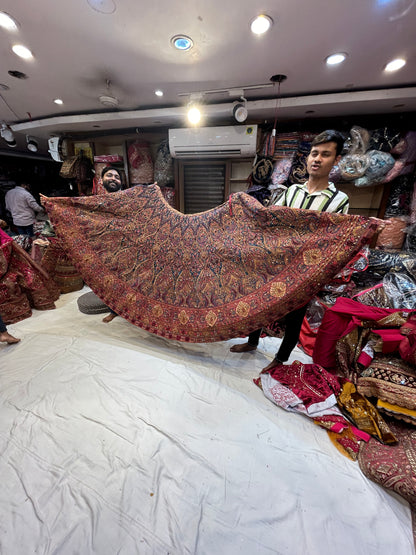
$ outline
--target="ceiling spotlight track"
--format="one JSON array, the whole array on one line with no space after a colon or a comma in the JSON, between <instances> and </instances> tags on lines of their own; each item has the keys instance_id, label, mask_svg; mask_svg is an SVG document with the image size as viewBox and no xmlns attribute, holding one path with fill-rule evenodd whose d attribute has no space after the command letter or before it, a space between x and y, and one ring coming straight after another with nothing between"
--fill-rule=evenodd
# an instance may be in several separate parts
<instances>
[{"instance_id":1,"label":"ceiling spotlight track","mask_svg":"<svg viewBox=\"0 0 416 555\"><path fill-rule=\"evenodd\" d=\"M178 93L178 96L185 96L200 95L202 96L208 94L212 94L227 93L231 96L239 97L243 95L245 90L252 90L272 87L275 85L272 83L267 83L263 84L251 85L246 86L225 88L221 89L214 89L196 92L184 92Z\"/></svg>"}]
</instances>

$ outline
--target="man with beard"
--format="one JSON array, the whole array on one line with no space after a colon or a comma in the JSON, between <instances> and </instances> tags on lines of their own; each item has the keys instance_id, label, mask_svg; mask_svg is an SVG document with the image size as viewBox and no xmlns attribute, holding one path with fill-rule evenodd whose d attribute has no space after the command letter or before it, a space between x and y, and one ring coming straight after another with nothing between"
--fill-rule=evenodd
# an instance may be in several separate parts
<instances>
[{"instance_id":1,"label":"man with beard","mask_svg":"<svg viewBox=\"0 0 416 555\"><path fill-rule=\"evenodd\" d=\"M102 184L106 191L110 193L116 192L122 189L122 185L120 173L119 173L118 169L112 166L107 166L101 171Z\"/></svg>"},{"instance_id":2,"label":"man with beard","mask_svg":"<svg viewBox=\"0 0 416 555\"><path fill-rule=\"evenodd\" d=\"M346 194L337 190L332 182L328 178L331 170L340 160L345 138L338 131L328 130L316 136L312 142L310 154L307 159L307 169L309 177L307 183L291 185L275 205L304 209L346 214L349 208L349 200ZM285 315L286 331L278 352L271 363L264 368L263 373L276 365L286 362L298 342L302 323L307 308L307 304ZM261 328L249 334L247 343L231 346L230 351L240 353L256 350L261 334Z\"/></svg>"}]
</instances>

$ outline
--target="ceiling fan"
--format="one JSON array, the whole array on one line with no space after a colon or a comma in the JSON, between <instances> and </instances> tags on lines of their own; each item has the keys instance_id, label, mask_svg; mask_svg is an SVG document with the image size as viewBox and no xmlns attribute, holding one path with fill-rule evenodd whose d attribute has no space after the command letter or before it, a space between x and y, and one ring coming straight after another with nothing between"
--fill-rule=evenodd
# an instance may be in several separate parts
<instances>
[{"instance_id":1,"label":"ceiling fan","mask_svg":"<svg viewBox=\"0 0 416 555\"><path fill-rule=\"evenodd\" d=\"M111 89L111 83L110 79L106 79L106 90L105 94L101 94L98 98L99 101L103 106L113 108L117 107L119 104L119 100L116 96L112 94Z\"/></svg>"}]
</instances>

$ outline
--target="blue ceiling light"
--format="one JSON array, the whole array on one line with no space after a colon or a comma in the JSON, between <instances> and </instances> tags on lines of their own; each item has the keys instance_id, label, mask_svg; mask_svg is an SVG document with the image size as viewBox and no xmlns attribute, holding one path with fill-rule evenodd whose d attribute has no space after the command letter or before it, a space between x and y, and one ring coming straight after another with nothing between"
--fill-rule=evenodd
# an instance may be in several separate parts
<instances>
[{"instance_id":1,"label":"blue ceiling light","mask_svg":"<svg viewBox=\"0 0 416 555\"><path fill-rule=\"evenodd\" d=\"M177 35L173 37L172 36L171 42L174 47L179 50L184 51L190 50L193 46L193 42L191 38L185 35Z\"/></svg>"}]
</instances>

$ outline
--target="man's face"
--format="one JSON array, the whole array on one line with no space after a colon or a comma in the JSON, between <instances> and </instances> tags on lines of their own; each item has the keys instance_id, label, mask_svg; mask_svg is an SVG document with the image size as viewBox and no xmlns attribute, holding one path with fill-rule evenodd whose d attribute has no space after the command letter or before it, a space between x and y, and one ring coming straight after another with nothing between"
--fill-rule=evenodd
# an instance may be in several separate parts
<instances>
[{"instance_id":1,"label":"man's face","mask_svg":"<svg viewBox=\"0 0 416 555\"><path fill-rule=\"evenodd\" d=\"M114 170L108 170L104 175L102 179L102 182L104 187L109 193L114 192L116 192L121 189L121 180L120 176L118 172Z\"/></svg>"},{"instance_id":2,"label":"man's face","mask_svg":"<svg viewBox=\"0 0 416 555\"><path fill-rule=\"evenodd\" d=\"M309 176L320 178L328 176L333 166L338 162L341 157L336 154L336 142L327 142L313 146L307 160L307 169Z\"/></svg>"}]
</instances>

